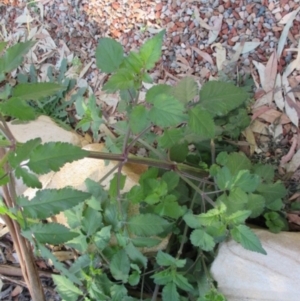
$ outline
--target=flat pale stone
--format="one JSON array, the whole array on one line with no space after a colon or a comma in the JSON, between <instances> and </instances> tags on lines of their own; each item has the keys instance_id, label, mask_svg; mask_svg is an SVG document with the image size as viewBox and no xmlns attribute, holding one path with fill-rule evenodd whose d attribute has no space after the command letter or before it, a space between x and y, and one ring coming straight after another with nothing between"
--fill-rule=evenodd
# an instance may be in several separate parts
<instances>
[{"instance_id":1,"label":"flat pale stone","mask_svg":"<svg viewBox=\"0 0 300 301\"><path fill-rule=\"evenodd\" d=\"M70 143L74 145L81 146L85 144L82 142L82 138L74 132L66 130L56 124L51 118L47 116L41 115L35 120L24 123L16 122L17 121L8 122L8 126L14 136L19 142L23 143L29 140L34 139L38 137L41 138L43 143L50 142L65 142Z\"/></svg>"},{"instance_id":2,"label":"flat pale stone","mask_svg":"<svg viewBox=\"0 0 300 301\"><path fill-rule=\"evenodd\" d=\"M264 255L246 250L243 247L232 240L221 244L216 258L212 265L211 270L212 275L218 283L219 290L227 297L228 301L293 301L300 300L300 233L282 232L278 234L274 234L266 230L254 229L268 255Z\"/></svg>"}]
</instances>

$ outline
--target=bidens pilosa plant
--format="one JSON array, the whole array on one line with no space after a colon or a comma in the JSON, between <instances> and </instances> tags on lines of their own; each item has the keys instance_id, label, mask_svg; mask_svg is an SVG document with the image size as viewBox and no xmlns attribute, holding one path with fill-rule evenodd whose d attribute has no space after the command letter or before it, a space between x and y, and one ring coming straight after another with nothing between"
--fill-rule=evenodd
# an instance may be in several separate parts
<instances>
[{"instance_id":1,"label":"bidens pilosa plant","mask_svg":"<svg viewBox=\"0 0 300 301\"><path fill-rule=\"evenodd\" d=\"M107 124L115 134L115 138L106 137L106 147L111 153L89 152L64 143L41 143L40 139L34 139L22 144L16 142L6 125L6 116L27 120L35 118L34 109L25 101L47 96L51 89L58 91L60 86L52 83L22 84L12 88L7 84L1 95L1 130L4 136L2 143L2 182L4 195L1 212L14 234L14 241L30 253L29 241L39 255L52 260L54 267L62 273L53 277L56 287L62 298L67 301L126 300L161 300L165 301L194 300L201 301L226 300L218 291L209 271L217 245L230 236L247 249L266 254L258 238L244 222L248 219L263 216L268 227L276 233L285 227L281 211L286 190L281 182L273 182L275 168L252 163L243 153L233 151L223 140L223 136L236 138L248 123L234 123L243 118L248 120L246 106L249 95L246 90L228 82L211 81L204 84L200 90L192 77L183 78L173 87L166 84L153 85L146 93L145 102L139 102L139 94L143 88L143 82L152 84L152 79L148 73L160 59L164 31L146 42L139 50L125 55L121 44L109 38L100 39L96 52L97 65L101 71L111 75L102 88L108 93L119 93L121 100L117 108L124 116L123 120L111 125ZM87 192L78 191L69 187L58 190L41 189L30 202L25 196L17 196L14 187L14 177L21 178L28 187L42 188L37 175L59 170L64 164L86 156L102 159L119 161L111 173L115 172L108 189L89 179L85 180ZM126 163L148 165L149 169L140 176L138 184L125 193L123 189L127 177L120 173ZM85 131L96 120L98 125L105 122L98 107L96 116L92 113L96 106L94 99L90 98L87 103L77 104ZM62 243L78 252L79 258L69 267L57 261L47 246ZM40 223L45 219L55 215L63 210L69 227L54 223ZM24 43L15 53L20 59L30 47L31 43ZM135 149L145 148L149 157L140 157L132 154ZM31 288L34 300L44 300ZM26 117L17 110L19 102L23 107ZM31 254L31 271L36 272ZM23 261L23 273L28 273L28 269ZM1 74L8 72L0 63ZM12 53L11 47L5 52L4 57ZM29 287L38 277L27 281ZM162 134L156 135L154 129L159 129ZM29 95L29 87L36 90Z\"/></svg>"}]
</instances>

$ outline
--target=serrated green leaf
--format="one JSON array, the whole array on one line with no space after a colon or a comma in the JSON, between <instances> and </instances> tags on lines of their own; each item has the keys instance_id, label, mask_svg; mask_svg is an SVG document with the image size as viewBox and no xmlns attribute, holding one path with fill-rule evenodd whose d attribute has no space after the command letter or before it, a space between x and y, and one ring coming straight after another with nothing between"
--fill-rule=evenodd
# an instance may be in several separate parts
<instances>
[{"instance_id":1,"label":"serrated green leaf","mask_svg":"<svg viewBox=\"0 0 300 301\"><path fill-rule=\"evenodd\" d=\"M267 184L263 183L258 186L257 191L265 198L266 202L266 205L268 202L272 202L277 199L280 199L286 196L287 191L285 187L282 182L278 181L275 183L271 183Z\"/></svg>"},{"instance_id":2,"label":"serrated green leaf","mask_svg":"<svg viewBox=\"0 0 300 301\"><path fill-rule=\"evenodd\" d=\"M38 174L43 174L47 173L51 171L58 171L65 163L70 162L81 159L88 155L88 151L82 149L76 146L72 145L68 143L56 142L49 142L42 145L37 146L30 154L29 161L27 164L30 169L34 172Z\"/></svg>"},{"instance_id":3,"label":"serrated green leaf","mask_svg":"<svg viewBox=\"0 0 300 301\"><path fill-rule=\"evenodd\" d=\"M274 178L274 171L275 167L269 164L256 164L253 169L253 173L254 173L261 177L264 181L268 183L272 181Z\"/></svg>"},{"instance_id":4,"label":"serrated green leaf","mask_svg":"<svg viewBox=\"0 0 300 301\"><path fill-rule=\"evenodd\" d=\"M251 193L255 191L261 181L260 177L259 176L254 174L250 174L249 170L240 170L235 177L233 177L231 185L231 187L238 187L245 191L246 192Z\"/></svg>"},{"instance_id":5,"label":"serrated green leaf","mask_svg":"<svg viewBox=\"0 0 300 301\"><path fill-rule=\"evenodd\" d=\"M180 301L180 297L176 287L175 283L171 282L173 283L169 283L165 286L164 287L162 291L162 300L165 301Z\"/></svg>"},{"instance_id":6,"label":"serrated green leaf","mask_svg":"<svg viewBox=\"0 0 300 301\"><path fill-rule=\"evenodd\" d=\"M60 85L55 83L49 83L51 82L47 83L29 83L19 84L15 86L12 90L12 96L15 98L19 98L23 100L38 100L45 97L51 96L55 93L60 92L63 88L64 87Z\"/></svg>"},{"instance_id":7,"label":"serrated green leaf","mask_svg":"<svg viewBox=\"0 0 300 301\"><path fill-rule=\"evenodd\" d=\"M16 178L20 179L21 178L24 183L27 187L36 188L42 188L42 184L39 180L37 176L32 173L31 173L25 168L17 167L15 170L15 174Z\"/></svg>"},{"instance_id":8,"label":"serrated green leaf","mask_svg":"<svg viewBox=\"0 0 300 301\"><path fill-rule=\"evenodd\" d=\"M177 128L173 129L169 129L165 130L162 136L158 137L157 141L158 141L159 146L163 148L170 148L184 138L183 128Z\"/></svg>"},{"instance_id":9,"label":"serrated green leaf","mask_svg":"<svg viewBox=\"0 0 300 301\"><path fill-rule=\"evenodd\" d=\"M37 243L37 246L40 252L42 257L47 260L51 260L54 267L69 279L73 284L82 285L81 281L73 274L69 272L69 270L65 268L63 264L57 260L57 259L52 253L52 252L47 249L43 244Z\"/></svg>"},{"instance_id":10,"label":"serrated green leaf","mask_svg":"<svg viewBox=\"0 0 300 301\"><path fill-rule=\"evenodd\" d=\"M40 144L41 144L41 138L36 138L31 140L30 140L22 144L17 146L17 148L15 152L10 153L9 158L9 162L14 169L24 161L28 159L32 150Z\"/></svg>"},{"instance_id":11,"label":"serrated green leaf","mask_svg":"<svg viewBox=\"0 0 300 301\"><path fill-rule=\"evenodd\" d=\"M250 170L252 165L250 160L248 159L244 153L232 153L228 155L228 156L226 164L227 167L230 171L233 176L234 176L241 170Z\"/></svg>"},{"instance_id":12,"label":"serrated green leaf","mask_svg":"<svg viewBox=\"0 0 300 301\"><path fill-rule=\"evenodd\" d=\"M102 71L106 73L110 73L114 72L118 69L124 58L124 54L122 45L118 42L110 38L100 38L96 49L96 55L95 53L97 67L101 69Z\"/></svg>"},{"instance_id":13,"label":"serrated green leaf","mask_svg":"<svg viewBox=\"0 0 300 301\"><path fill-rule=\"evenodd\" d=\"M148 112L144 106L142 105L138 105L134 107L132 111L129 115L129 124L131 129L134 134L136 134L140 132L146 128L150 123L148 119Z\"/></svg>"},{"instance_id":14,"label":"serrated green leaf","mask_svg":"<svg viewBox=\"0 0 300 301\"><path fill-rule=\"evenodd\" d=\"M121 67L122 68L130 70L132 73L136 73L136 74L140 73L142 68L143 68L143 62L139 54L131 51L128 56L124 59L122 64Z\"/></svg>"},{"instance_id":15,"label":"serrated green leaf","mask_svg":"<svg viewBox=\"0 0 300 301\"><path fill-rule=\"evenodd\" d=\"M117 280L119 280L125 283L128 281L129 274L130 268L130 261L128 256L125 251L126 250L120 250L115 254L114 254L110 262L110 271L113 277Z\"/></svg>"},{"instance_id":16,"label":"serrated green leaf","mask_svg":"<svg viewBox=\"0 0 300 301\"><path fill-rule=\"evenodd\" d=\"M157 264L161 266L167 266L165 267L173 266L178 268L182 268L184 267L186 263L186 259L179 259L175 258L169 254L159 250L156 257Z\"/></svg>"},{"instance_id":17,"label":"serrated green leaf","mask_svg":"<svg viewBox=\"0 0 300 301\"><path fill-rule=\"evenodd\" d=\"M226 220L227 220L228 223L232 225L236 225L240 224L245 223L246 219L251 215L251 211L249 210L241 210L237 211L228 216Z\"/></svg>"},{"instance_id":18,"label":"serrated green leaf","mask_svg":"<svg viewBox=\"0 0 300 301\"><path fill-rule=\"evenodd\" d=\"M3 114L12 117L25 121L30 120L34 120L36 116L35 114L35 110L31 107L20 97L12 97L0 105L0 109Z\"/></svg>"},{"instance_id":19,"label":"serrated green leaf","mask_svg":"<svg viewBox=\"0 0 300 301\"><path fill-rule=\"evenodd\" d=\"M132 240L131 240L134 245L135 246L139 248L145 247L149 248L153 247L157 245L162 241L160 240L155 238L147 237L134 237L136 238L132 238Z\"/></svg>"},{"instance_id":20,"label":"serrated green leaf","mask_svg":"<svg viewBox=\"0 0 300 301\"><path fill-rule=\"evenodd\" d=\"M202 227L202 223L200 223L200 221L196 215L189 213L188 213L184 215L183 218L187 225L191 228L193 228L193 229Z\"/></svg>"},{"instance_id":21,"label":"serrated green leaf","mask_svg":"<svg viewBox=\"0 0 300 301\"><path fill-rule=\"evenodd\" d=\"M156 62L160 59L161 55L161 49L163 40L163 36L165 32L165 30L162 31L152 38L146 41L144 45L142 45L139 52L140 56L143 61L146 70L150 70L154 67Z\"/></svg>"},{"instance_id":22,"label":"serrated green leaf","mask_svg":"<svg viewBox=\"0 0 300 301\"><path fill-rule=\"evenodd\" d=\"M145 98L147 102L152 103L156 98L157 97L162 94L169 95L171 92L173 88L173 87L170 86L165 84L159 84L151 87L147 92Z\"/></svg>"},{"instance_id":23,"label":"serrated green leaf","mask_svg":"<svg viewBox=\"0 0 300 301\"><path fill-rule=\"evenodd\" d=\"M111 236L111 226L106 226L102 228L101 229L101 230L96 233L94 237L94 241L97 247L101 250L103 250L108 244L110 240Z\"/></svg>"},{"instance_id":24,"label":"serrated green leaf","mask_svg":"<svg viewBox=\"0 0 300 301\"><path fill-rule=\"evenodd\" d=\"M183 143L173 145L170 149L169 152L170 160L173 161L180 163L184 162L189 152L188 143L189 142L181 142Z\"/></svg>"},{"instance_id":25,"label":"serrated green leaf","mask_svg":"<svg viewBox=\"0 0 300 301\"><path fill-rule=\"evenodd\" d=\"M84 294L83 293L83 292L70 281L67 277L59 275L52 275L53 280L56 286L56 289L62 298L66 301L74 301L78 300L78 297Z\"/></svg>"},{"instance_id":26,"label":"serrated green leaf","mask_svg":"<svg viewBox=\"0 0 300 301\"><path fill-rule=\"evenodd\" d=\"M154 207L154 213L156 213L161 216L169 217L175 219L177 219L182 216L185 212L185 211L182 206L179 205L176 197L172 195L168 195L165 199Z\"/></svg>"},{"instance_id":27,"label":"serrated green leaf","mask_svg":"<svg viewBox=\"0 0 300 301\"><path fill-rule=\"evenodd\" d=\"M81 220L82 225L82 229L88 237L94 234L102 225L102 215L98 211L93 208L92 208L89 206L87 206L83 211L82 218L82 222Z\"/></svg>"},{"instance_id":28,"label":"serrated green leaf","mask_svg":"<svg viewBox=\"0 0 300 301\"><path fill-rule=\"evenodd\" d=\"M137 264L141 265L145 268L146 268L148 259L142 254L140 250L138 250L132 243L128 243L125 249L125 250L127 254L131 261Z\"/></svg>"},{"instance_id":29,"label":"serrated green leaf","mask_svg":"<svg viewBox=\"0 0 300 301\"><path fill-rule=\"evenodd\" d=\"M216 163L223 166L226 165L227 161L228 161L229 157L228 153L224 151L223 151L219 153L216 159Z\"/></svg>"},{"instance_id":30,"label":"serrated green leaf","mask_svg":"<svg viewBox=\"0 0 300 301\"><path fill-rule=\"evenodd\" d=\"M126 69L119 69L116 73L112 75L109 79L104 85L102 89L104 91L106 91L110 93L113 93L119 90L131 89L134 88L134 75L131 73Z\"/></svg>"},{"instance_id":31,"label":"serrated green leaf","mask_svg":"<svg viewBox=\"0 0 300 301\"><path fill-rule=\"evenodd\" d=\"M182 78L173 89L172 91L172 95L185 104L186 103L193 100L194 98L198 93L198 86L193 77L191 77L187 76Z\"/></svg>"},{"instance_id":32,"label":"serrated green leaf","mask_svg":"<svg viewBox=\"0 0 300 301\"><path fill-rule=\"evenodd\" d=\"M255 233L248 227L244 225L240 225L236 226L230 231L232 236L234 240L241 244L245 249L263 254L267 254L265 250L263 248L260 241L259 240Z\"/></svg>"},{"instance_id":33,"label":"serrated green leaf","mask_svg":"<svg viewBox=\"0 0 300 301\"><path fill-rule=\"evenodd\" d=\"M270 231L274 233L278 233L283 230L287 230L284 228L287 228L283 219L277 212L271 211L273 212L268 212L264 214L264 218L266 219L266 224Z\"/></svg>"},{"instance_id":34,"label":"serrated green leaf","mask_svg":"<svg viewBox=\"0 0 300 301\"><path fill-rule=\"evenodd\" d=\"M221 168L216 176L216 182L218 186L221 190L225 190L229 188L231 185L232 180L232 176L229 169L225 166Z\"/></svg>"},{"instance_id":35,"label":"serrated green leaf","mask_svg":"<svg viewBox=\"0 0 300 301\"><path fill-rule=\"evenodd\" d=\"M34 218L44 219L57 214L62 211L73 207L89 198L91 194L70 188L64 188L58 190L50 189L46 189L37 191L36 196L30 201L26 198L21 196L17 198L17 202L19 206L23 207L23 211L26 216Z\"/></svg>"},{"instance_id":36,"label":"serrated green leaf","mask_svg":"<svg viewBox=\"0 0 300 301\"><path fill-rule=\"evenodd\" d=\"M283 208L284 204L282 200L278 198L277 199L269 200L266 201L266 208L267 208L274 211L279 211Z\"/></svg>"},{"instance_id":37,"label":"serrated green leaf","mask_svg":"<svg viewBox=\"0 0 300 301\"><path fill-rule=\"evenodd\" d=\"M159 94L153 101L153 106L149 112L149 118L154 124L159 126L164 127L174 126L185 121L186 117L183 113L184 109L183 105L175 98L169 95L163 94Z\"/></svg>"},{"instance_id":38,"label":"serrated green leaf","mask_svg":"<svg viewBox=\"0 0 300 301\"><path fill-rule=\"evenodd\" d=\"M190 110L189 113L189 118L188 125L191 130L196 134L202 136L200 137L209 138L213 138L215 134L215 125L212 117L210 113L201 107L200 106L196 106L196 107Z\"/></svg>"},{"instance_id":39,"label":"serrated green leaf","mask_svg":"<svg viewBox=\"0 0 300 301\"><path fill-rule=\"evenodd\" d=\"M167 184L168 188L168 192L170 192L174 190L177 186L179 182L180 178L178 174L172 171L167 171L169 172L165 172L162 176L162 180Z\"/></svg>"},{"instance_id":40,"label":"serrated green leaf","mask_svg":"<svg viewBox=\"0 0 300 301\"><path fill-rule=\"evenodd\" d=\"M150 277L153 278L155 283L159 285L165 285L173 281L173 278L172 271L169 270L171 269L167 269L156 273L152 276Z\"/></svg>"},{"instance_id":41,"label":"serrated green leaf","mask_svg":"<svg viewBox=\"0 0 300 301\"><path fill-rule=\"evenodd\" d=\"M39 242L44 244L48 243L49 244L56 245L64 243L78 236L78 234L74 232L71 232L70 229L61 224L56 223L52 223L44 224L38 223L40 224L35 224L31 226L29 230L26 230L21 233L26 233L26 232L35 234L34 235L35 239Z\"/></svg>"},{"instance_id":42,"label":"serrated green leaf","mask_svg":"<svg viewBox=\"0 0 300 301\"><path fill-rule=\"evenodd\" d=\"M193 286L189 283L187 278L182 275L183 274L176 273L173 280L177 287L185 291L189 291L188 292L193 290Z\"/></svg>"},{"instance_id":43,"label":"serrated green leaf","mask_svg":"<svg viewBox=\"0 0 300 301\"><path fill-rule=\"evenodd\" d=\"M190 238L191 241L194 246L199 247L203 250L206 251L212 251L214 248L215 247L215 243L213 237L208 234L202 229L197 229L192 231Z\"/></svg>"},{"instance_id":44,"label":"serrated green leaf","mask_svg":"<svg viewBox=\"0 0 300 301\"><path fill-rule=\"evenodd\" d=\"M231 83L226 82L214 81L210 81L205 83L202 87L200 91L200 106L207 110L214 116L222 116L228 114L232 110L238 107L245 102L249 98L248 93L243 90L242 88L238 87Z\"/></svg>"},{"instance_id":45,"label":"serrated green leaf","mask_svg":"<svg viewBox=\"0 0 300 301\"><path fill-rule=\"evenodd\" d=\"M2 57L0 57L0 73L8 73L15 69L16 68L21 64L23 60L23 56L31 49L36 42L37 41L29 41L22 43L23 42L18 43L11 47L7 49Z\"/></svg>"},{"instance_id":46,"label":"serrated green leaf","mask_svg":"<svg viewBox=\"0 0 300 301\"><path fill-rule=\"evenodd\" d=\"M195 216L201 225L206 226L211 226L211 225L220 221L220 215L224 213L226 210L226 206L223 204L221 204L221 205L215 208L209 210L205 213L202 213L197 216Z\"/></svg>"},{"instance_id":47,"label":"serrated green leaf","mask_svg":"<svg viewBox=\"0 0 300 301\"><path fill-rule=\"evenodd\" d=\"M83 253L87 251L89 247L89 244L88 246L86 235L85 235L78 231L78 236L71 240L66 243L67 246L76 249L79 253Z\"/></svg>"},{"instance_id":48,"label":"serrated green leaf","mask_svg":"<svg viewBox=\"0 0 300 301\"><path fill-rule=\"evenodd\" d=\"M230 191L229 195L223 194L221 197L221 201L225 204L226 208L226 212L229 214L233 213L236 211L240 210L244 210L246 205L248 201L248 194L239 188L235 188Z\"/></svg>"},{"instance_id":49,"label":"serrated green leaf","mask_svg":"<svg viewBox=\"0 0 300 301\"><path fill-rule=\"evenodd\" d=\"M122 174L118 175L118 173L116 173L111 181L110 180L109 195L112 197L116 197L118 194L118 189L121 190L123 189L125 184L126 178L126 176Z\"/></svg>"},{"instance_id":50,"label":"serrated green leaf","mask_svg":"<svg viewBox=\"0 0 300 301\"><path fill-rule=\"evenodd\" d=\"M134 216L129 219L127 223L129 232L138 236L150 236L157 235L163 232L169 225L169 223L164 219L156 215L152 214L139 214L141 215Z\"/></svg>"},{"instance_id":51,"label":"serrated green leaf","mask_svg":"<svg viewBox=\"0 0 300 301\"><path fill-rule=\"evenodd\" d=\"M128 281L128 282L131 286L135 286L139 283L140 279L140 273L139 273L136 271L135 271L129 276ZM129 298L128 301L130 300Z\"/></svg>"},{"instance_id":52,"label":"serrated green leaf","mask_svg":"<svg viewBox=\"0 0 300 301\"><path fill-rule=\"evenodd\" d=\"M250 218L255 218L262 214L264 210L265 206L265 200L263 196L256 194L249 194L248 197L248 201L246 205L245 204L245 209L250 210L251 212Z\"/></svg>"}]
</instances>

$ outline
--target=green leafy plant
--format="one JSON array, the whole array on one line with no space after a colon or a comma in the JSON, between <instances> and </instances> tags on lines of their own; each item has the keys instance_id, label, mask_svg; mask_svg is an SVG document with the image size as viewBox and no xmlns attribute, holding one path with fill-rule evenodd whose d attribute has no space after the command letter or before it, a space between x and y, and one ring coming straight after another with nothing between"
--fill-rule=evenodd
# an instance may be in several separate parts
<instances>
[{"instance_id":1,"label":"green leafy plant","mask_svg":"<svg viewBox=\"0 0 300 301\"><path fill-rule=\"evenodd\" d=\"M192 77L185 77L174 87L165 84L153 85L146 93L145 103L138 102L143 82L153 83L149 72L160 59L164 32L163 31L143 44L140 49L125 56L121 44L109 38L101 38L96 51L97 66L104 72L112 74L102 88L107 92L119 93L121 98L118 108L125 118L113 125L106 124L116 133L116 139L106 137L106 147L111 153L89 152L64 143L41 143L40 139L34 139L22 144L18 143L6 127L5 116L26 120L35 118L36 113L29 101L35 102L65 88L53 83L22 83L15 87L4 85L0 97L1 131L5 137L2 141L1 178L4 194L4 199L0 211L13 234L14 242L28 253L27 261L31 255L28 240L44 258L51 259L55 268L62 273L53 277L57 290L65 301L86 300L161 300L166 301L189 300L205 301L226 300L224 296L218 292L209 270L217 245L230 236L245 248L262 254L266 253L256 235L246 223L247 219L263 216L268 227L275 233L286 227L281 212L286 191L282 183L278 181L274 183L274 169L270 166L253 165L244 154L232 150L224 151L225 144L218 147L224 136L236 137L247 124L238 122L245 116L245 108L249 95L244 89L227 82L207 82L199 89ZM37 176L52 171L58 171L64 164L87 156L94 158L117 161L116 171L107 190L89 178L85 182L88 191L84 192L68 187L57 190L41 189L30 202L25 196L16 196L14 185L14 176L21 179L28 187L41 188L41 184ZM100 109L92 96L86 104L81 97L76 100L76 107L82 121L76 126L86 130L91 126L96 139L99 125L103 122ZM0 76L5 80L5 74L20 65L22 56L33 46L30 42L8 48L0 59ZM151 167L140 176L139 182L127 192L122 192L126 178L121 171L126 162L147 165ZM62 243L76 250L80 256L69 268L57 260L49 250L47 244L57 245ZM40 224L42 220L63 212L67 219L68 227L54 223ZM27 281L33 300L43 300L42 291L33 289L34 281L40 282L36 277ZM146 148L148 158L136 156L131 153L136 146ZM26 276L29 270L37 275L33 261L29 261L29 268L23 263L22 269ZM202 147L209 145L210 160L202 154ZM159 136L153 132L159 128L163 134ZM0 44L1 50L5 50L6 44ZM234 118L233 112L238 112L238 118ZM18 107L22 105L22 115ZM234 127L234 135L229 135Z\"/></svg>"}]
</instances>

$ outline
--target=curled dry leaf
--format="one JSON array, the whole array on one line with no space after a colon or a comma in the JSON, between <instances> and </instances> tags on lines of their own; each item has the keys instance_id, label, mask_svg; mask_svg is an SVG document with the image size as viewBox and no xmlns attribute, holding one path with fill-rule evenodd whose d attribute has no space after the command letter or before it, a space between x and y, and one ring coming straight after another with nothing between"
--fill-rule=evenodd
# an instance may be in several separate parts
<instances>
[{"instance_id":1,"label":"curled dry leaf","mask_svg":"<svg viewBox=\"0 0 300 301\"><path fill-rule=\"evenodd\" d=\"M294 172L299 168L300 164L300 150L298 150L293 156L291 160L288 164L285 165L286 170L289 174L289 172Z\"/></svg>"},{"instance_id":2,"label":"curled dry leaf","mask_svg":"<svg viewBox=\"0 0 300 301\"><path fill-rule=\"evenodd\" d=\"M245 42L243 46L242 45L242 49L241 54L244 54L252 51L260 45L260 42ZM233 50L237 51L241 46L241 44L239 41L238 44L237 42L233 48Z\"/></svg>"},{"instance_id":3,"label":"curled dry leaf","mask_svg":"<svg viewBox=\"0 0 300 301\"><path fill-rule=\"evenodd\" d=\"M218 70L221 71L223 68L223 66L226 61L226 50L221 43L215 43L211 45L211 48L215 48L216 54L216 62Z\"/></svg>"},{"instance_id":4,"label":"curled dry leaf","mask_svg":"<svg viewBox=\"0 0 300 301\"><path fill-rule=\"evenodd\" d=\"M223 16L221 15L217 16L213 16L211 19L213 23L213 26L209 33L208 42L208 44L210 44L214 42L218 36L220 32L222 25Z\"/></svg>"},{"instance_id":5,"label":"curled dry leaf","mask_svg":"<svg viewBox=\"0 0 300 301\"><path fill-rule=\"evenodd\" d=\"M206 52L202 51L196 47L192 46L191 48L204 59L212 65L214 65L212 57Z\"/></svg>"},{"instance_id":6,"label":"curled dry leaf","mask_svg":"<svg viewBox=\"0 0 300 301\"><path fill-rule=\"evenodd\" d=\"M283 96L281 86L282 88L282 79L280 74L277 74L275 83L275 87L279 89L275 89L274 94L274 100L277 107L282 111L283 111L284 107L284 98Z\"/></svg>"},{"instance_id":7,"label":"curled dry leaf","mask_svg":"<svg viewBox=\"0 0 300 301\"><path fill-rule=\"evenodd\" d=\"M284 21L286 22L285 26L282 32L278 42L277 52L277 56L278 60L280 58L285 45L289 30L292 25L295 18L300 9L300 5L298 8L289 14L288 13L288 17L286 17Z\"/></svg>"},{"instance_id":8,"label":"curled dry leaf","mask_svg":"<svg viewBox=\"0 0 300 301\"><path fill-rule=\"evenodd\" d=\"M249 155L252 156L257 148L256 140L253 131L252 132L251 127L247 127L243 132L243 136L244 135L246 140L249 144Z\"/></svg>"}]
</instances>

